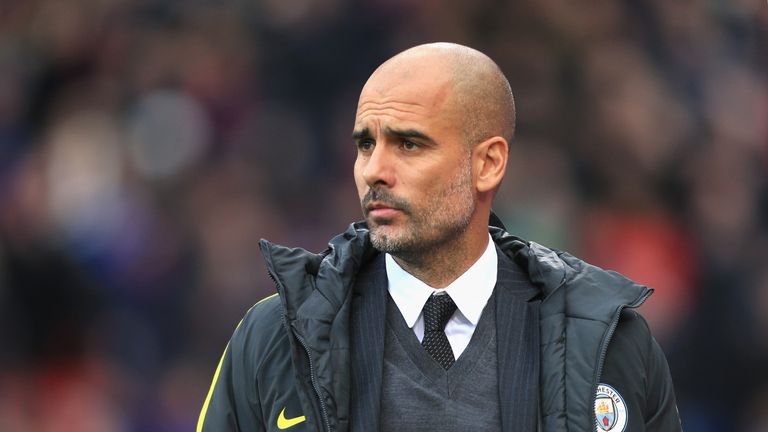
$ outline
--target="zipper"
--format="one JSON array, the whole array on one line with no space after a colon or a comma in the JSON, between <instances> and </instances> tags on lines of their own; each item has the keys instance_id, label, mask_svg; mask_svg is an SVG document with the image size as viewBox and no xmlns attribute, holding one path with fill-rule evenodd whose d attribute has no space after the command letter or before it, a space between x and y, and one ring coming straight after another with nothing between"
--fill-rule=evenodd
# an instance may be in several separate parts
<instances>
[{"instance_id":1,"label":"zipper","mask_svg":"<svg viewBox=\"0 0 768 432\"><path fill-rule=\"evenodd\" d=\"M294 332L294 336L300 343L308 357L310 373L310 378L312 386L317 396L318 401L320 405L326 431L330 432L331 430L327 408L323 400L321 392L317 380L314 369L312 356L307 346L305 341ZM271 270L268 270L268 274L270 278L280 291L281 285L273 274ZM284 326L288 328L287 322L284 312L281 316Z\"/></svg>"},{"instance_id":2,"label":"zipper","mask_svg":"<svg viewBox=\"0 0 768 432\"><path fill-rule=\"evenodd\" d=\"M303 347L306 353L309 360L310 374L310 379L319 401L321 409L326 430L330 432L331 430L327 409L323 400L319 386L317 382L313 366L313 362L311 354L304 340L296 334L296 338L300 343Z\"/></svg>"},{"instance_id":3,"label":"zipper","mask_svg":"<svg viewBox=\"0 0 768 432\"><path fill-rule=\"evenodd\" d=\"M601 345L600 356L593 380L592 389L592 394L590 398L593 402L588 411L588 417L595 420L594 407L594 403L596 396L598 382L601 375L609 343L616 329L622 311L627 308L633 309L639 307L651 295L652 291L647 289L637 300L630 304L620 306L609 326L608 331Z\"/></svg>"}]
</instances>

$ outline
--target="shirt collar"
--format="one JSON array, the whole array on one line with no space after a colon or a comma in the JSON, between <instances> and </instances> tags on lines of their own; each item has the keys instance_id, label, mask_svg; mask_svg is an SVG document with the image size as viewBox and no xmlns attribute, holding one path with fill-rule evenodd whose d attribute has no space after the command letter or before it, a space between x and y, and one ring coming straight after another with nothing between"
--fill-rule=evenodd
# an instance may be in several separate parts
<instances>
[{"instance_id":1,"label":"shirt collar","mask_svg":"<svg viewBox=\"0 0 768 432\"><path fill-rule=\"evenodd\" d=\"M496 282L498 266L498 259L495 244L491 239L489 234L487 248L479 259L464 273L444 289L440 290L431 287L404 270L399 265L390 254L386 254L385 261L389 292L409 327L414 327L429 296L438 291L444 291L449 294L464 317L468 319L473 325L477 324L484 308L493 291Z\"/></svg>"}]
</instances>

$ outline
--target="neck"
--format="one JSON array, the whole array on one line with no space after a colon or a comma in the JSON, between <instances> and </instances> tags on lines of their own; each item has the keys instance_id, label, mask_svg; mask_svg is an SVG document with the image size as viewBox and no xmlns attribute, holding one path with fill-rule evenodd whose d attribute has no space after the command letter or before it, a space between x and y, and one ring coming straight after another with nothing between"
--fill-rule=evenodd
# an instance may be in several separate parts
<instances>
[{"instance_id":1,"label":"neck","mask_svg":"<svg viewBox=\"0 0 768 432\"><path fill-rule=\"evenodd\" d=\"M440 289L448 286L471 267L483 254L489 241L487 232L484 228L480 233L466 233L465 238L447 241L428 250L411 253L399 254L393 257L398 264L406 271L431 287Z\"/></svg>"}]
</instances>

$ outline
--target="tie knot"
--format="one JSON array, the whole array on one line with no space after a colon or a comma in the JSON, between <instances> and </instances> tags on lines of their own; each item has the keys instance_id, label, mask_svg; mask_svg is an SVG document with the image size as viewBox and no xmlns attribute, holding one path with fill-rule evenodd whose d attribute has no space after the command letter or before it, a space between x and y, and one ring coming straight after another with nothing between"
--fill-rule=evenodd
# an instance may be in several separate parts
<instances>
[{"instance_id":1,"label":"tie knot","mask_svg":"<svg viewBox=\"0 0 768 432\"><path fill-rule=\"evenodd\" d=\"M443 331L448 321L457 309L456 305L452 299L448 294L433 294L428 299L423 309L425 332L434 331Z\"/></svg>"}]
</instances>

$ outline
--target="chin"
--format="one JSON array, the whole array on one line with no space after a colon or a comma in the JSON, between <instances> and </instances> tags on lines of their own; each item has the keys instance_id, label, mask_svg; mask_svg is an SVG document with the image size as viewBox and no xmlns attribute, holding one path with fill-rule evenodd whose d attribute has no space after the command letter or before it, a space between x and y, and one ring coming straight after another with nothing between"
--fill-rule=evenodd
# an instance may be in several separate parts
<instances>
[{"instance_id":1,"label":"chin","mask_svg":"<svg viewBox=\"0 0 768 432\"><path fill-rule=\"evenodd\" d=\"M392 218L376 218L369 215L366 219L367 224L371 230L378 229L378 230L390 228L391 229L395 223Z\"/></svg>"},{"instance_id":2,"label":"chin","mask_svg":"<svg viewBox=\"0 0 768 432\"><path fill-rule=\"evenodd\" d=\"M372 235L389 239L395 239L399 237L400 229L397 228L390 224L383 224L369 221L368 225Z\"/></svg>"},{"instance_id":3,"label":"chin","mask_svg":"<svg viewBox=\"0 0 768 432\"><path fill-rule=\"evenodd\" d=\"M370 228L370 236L372 244L379 250L386 252L398 251L402 241L402 234L399 230L387 225L375 225Z\"/></svg>"}]
</instances>

